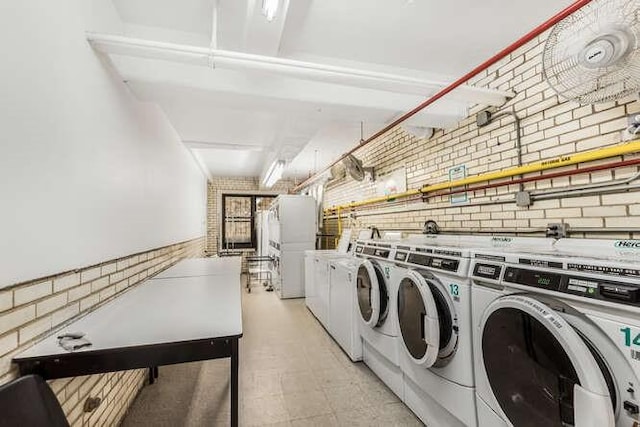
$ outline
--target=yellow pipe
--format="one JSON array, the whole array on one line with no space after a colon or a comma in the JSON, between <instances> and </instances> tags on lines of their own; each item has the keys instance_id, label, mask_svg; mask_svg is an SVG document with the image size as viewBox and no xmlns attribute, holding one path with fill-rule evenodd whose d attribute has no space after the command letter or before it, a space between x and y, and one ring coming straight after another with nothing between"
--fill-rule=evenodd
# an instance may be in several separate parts
<instances>
[{"instance_id":1,"label":"yellow pipe","mask_svg":"<svg viewBox=\"0 0 640 427\"><path fill-rule=\"evenodd\" d=\"M429 192L444 189L458 187L471 184L516 176L580 163L604 159L626 154L634 153L640 151L640 141L635 141L630 143L591 151L572 155L568 155L529 164L522 166L509 168L504 170L477 175L454 181L446 182L422 187L421 192Z\"/></svg>"},{"instance_id":2,"label":"yellow pipe","mask_svg":"<svg viewBox=\"0 0 640 427\"><path fill-rule=\"evenodd\" d=\"M443 182L436 184L424 186L421 189L413 190L391 196L379 197L343 205L326 209L327 213L333 210L340 209L351 208L422 194L444 189L459 187L471 184L516 176L580 163L587 162L640 152L640 139L629 143L576 154L562 156L525 165L477 175L458 180Z\"/></svg>"},{"instance_id":3,"label":"yellow pipe","mask_svg":"<svg viewBox=\"0 0 640 427\"><path fill-rule=\"evenodd\" d=\"M420 194L421 190L417 189L415 190L411 190L401 193L369 199L361 201L355 202L351 202L347 204L329 208L325 209L325 212L328 211L343 209L353 208L361 206L380 202L391 201L395 200L395 199L407 197Z\"/></svg>"},{"instance_id":4,"label":"yellow pipe","mask_svg":"<svg viewBox=\"0 0 640 427\"><path fill-rule=\"evenodd\" d=\"M338 207L337 211L338 231L338 237L336 237L334 243L334 247L337 247L339 239L341 236L342 232L341 215L340 216L341 207Z\"/></svg>"}]
</instances>

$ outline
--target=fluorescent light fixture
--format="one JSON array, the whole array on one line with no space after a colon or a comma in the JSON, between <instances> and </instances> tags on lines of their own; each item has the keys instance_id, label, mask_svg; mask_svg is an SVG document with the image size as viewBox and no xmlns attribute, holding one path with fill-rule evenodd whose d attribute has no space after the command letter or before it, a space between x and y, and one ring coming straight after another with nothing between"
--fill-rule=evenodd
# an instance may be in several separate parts
<instances>
[{"instance_id":1,"label":"fluorescent light fixture","mask_svg":"<svg viewBox=\"0 0 640 427\"><path fill-rule=\"evenodd\" d=\"M275 160L271 165L268 170L262 182L263 185L267 188L272 187L275 183L281 179L285 164L285 160Z\"/></svg>"},{"instance_id":2,"label":"fluorescent light fixture","mask_svg":"<svg viewBox=\"0 0 640 427\"><path fill-rule=\"evenodd\" d=\"M274 20L276 16L279 6L279 0L263 0L262 5L262 13L266 18L270 22Z\"/></svg>"}]
</instances>

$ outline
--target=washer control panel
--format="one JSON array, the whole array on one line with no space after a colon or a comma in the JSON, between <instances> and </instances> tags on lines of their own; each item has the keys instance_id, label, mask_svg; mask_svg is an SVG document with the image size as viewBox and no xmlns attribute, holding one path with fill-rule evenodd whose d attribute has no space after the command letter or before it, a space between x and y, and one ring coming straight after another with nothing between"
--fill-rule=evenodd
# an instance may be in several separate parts
<instances>
[{"instance_id":1,"label":"washer control panel","mask_svg":"<svg viewBox=\"0 0 640 427\"><path fill-rule=\"evenodd\" d=\"M505 270L503 280L508 283L512 283L550 290L589 298L630 305L640 306L640 284L626 283L619 281L581 276L572 274L549 272L543 270L520 268L507 266ZM480 264L475 266L478 268Z\"/></svg>"},{"instance_id":2,"label":"washer control panel","mask_svg":"<svg viewBox=\"0 0 640 427\"><path fill-rule=\"evenodd\" d=\"M407 260L407 263L441 270L456 272L459 266L459 260L451 259L429 255L422 253L409 253Z\"/></svg>"}]
</instances>

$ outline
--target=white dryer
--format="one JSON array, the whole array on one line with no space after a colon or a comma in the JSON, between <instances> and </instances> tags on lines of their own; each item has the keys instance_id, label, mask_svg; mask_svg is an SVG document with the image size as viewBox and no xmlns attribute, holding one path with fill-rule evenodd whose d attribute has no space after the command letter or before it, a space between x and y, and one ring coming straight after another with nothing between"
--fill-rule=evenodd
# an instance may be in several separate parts
<instances>
[{"instance_id":1,"label":"white dryer","mask_svg":"<svg viewBox=\"0 0 640 427\"><path fill-rule=\"evenodd\" d=\"M472 283L476 388L479 426L538 426L617 427L638 425L640 389L640 254L640 241L603 241L580 239L567 239L556 242L554 252L541 254L483 250L475 252L472 268Z\"/></svg>"},{"instance_id":2,"label":"white dryer","mask_svg":"<svg viewBox=\"0 0 640 427\"><path fill-rule=\"evenodd\" d=\"M358 268L355 284L356 290L356 300L361 326L363 361L395 394L402 398L403 394L403 375L399 365L398 328L396 310L397 289L393 284L397 282L392 278L395 270L393 259L395 251L395 244L391 242L370 240L356 242L355 255L363 261Z\"/></svg>"}]
</instances>

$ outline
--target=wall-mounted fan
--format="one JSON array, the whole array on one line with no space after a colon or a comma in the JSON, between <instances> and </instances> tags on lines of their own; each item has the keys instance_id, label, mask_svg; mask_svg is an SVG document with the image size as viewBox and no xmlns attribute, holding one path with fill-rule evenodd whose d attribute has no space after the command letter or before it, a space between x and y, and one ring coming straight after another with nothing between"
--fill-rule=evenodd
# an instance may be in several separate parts
<instances>
[{"instance_id":1,"label":"wall-mounted fan","mask_svg":"<svg viewBox=\"0 0 640 427\"><path fill-rule=\"evenodd\" d=\"M346 171L345 166L341 163L337 163L330 167L330 175L329 180L333 181L342 179L346 177Z\"/></svg>"},{"instance_id":2,"label":"wall-mounted fan","mask_svg":"<svg viewBox=\"0 0 640 427\"><path fill-rule=\"evenodd\" d=\"M577 101L582 104L590 104L615 100L640 91L640 0L595 0L562 21L553 28L546 42L543 54L543 76L557 93L564 98Z\"/></svg>"},{"instance_id":3,"label":"wall-mounted fan","mask_svg":"<svg viewBox=\"0 0 640 427\"><path fill-rule=\"evenodd\" d=\"M351 154L348 154L342 161L345 167L346 171L354 180L359 181L363 181L368 172L371 176L371 180L375 179L373 167L363 167L362 161Z\"/></svg>"}]
</instances>

